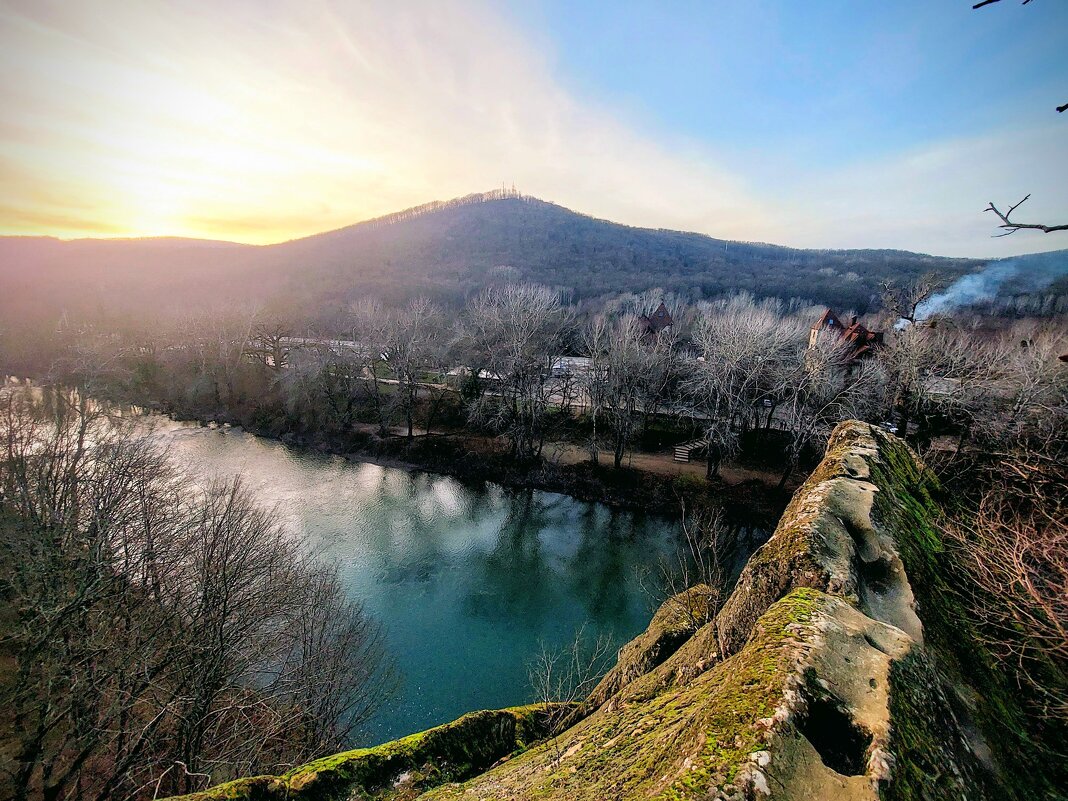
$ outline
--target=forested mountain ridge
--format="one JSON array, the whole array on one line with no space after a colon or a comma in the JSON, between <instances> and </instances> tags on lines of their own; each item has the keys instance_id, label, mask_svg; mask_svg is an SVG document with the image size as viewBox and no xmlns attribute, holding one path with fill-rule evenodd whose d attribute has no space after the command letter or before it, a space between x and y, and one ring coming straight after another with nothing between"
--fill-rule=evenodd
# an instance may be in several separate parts
<instances>
[{"instance_id":1,"label":"forested mountain ridge","mask_svg":"<svg viewBox=\"0 0 1068 801\"><path fill-rule=\"evenodd\" d=\"M694 233L632 227L590 217L550 203L509 192L494 192L433 204L313 236L266 246L169 238L62 241L45 237L1 237L0 245L0 311L53 317L64 312L126 311L183 312L224 302L249 301L290 316L319 315L370 294L394 302L421 292L445 302L465 297L496 281L525 280L560 288L577 300L659 287L697 299L745 289L761 296L798 297L837 307L868 310L883 279L905 281L931 271L952 278L981 267L986 260L949 258L892 250L805 250L758 243L733 242Z\"/></svg>"},{"instance_id":2,"label":"forested mountain ridge","mask_svg":"<svg viewBox=\"0 0 1068 801\"><path fill-rule=\"evenodd\" d=\"M935 270L954 277L981 266L981 260L952 259L892 250L802 250L760 243L733 242L696 233L633 227L598 219L534 198L489 193L418 210L275 246L275 256L289 262L295 257L314 258L318 271L338 277L359 262L368 278L395 279L403 275L462 293L501 277L517 278L569 290L578 300L623 291L640 292L655 286L696 297L740 290L785 298L802 297L848 307L866 308L883 278L904 279Z\"/></svg>"}]
</instances>

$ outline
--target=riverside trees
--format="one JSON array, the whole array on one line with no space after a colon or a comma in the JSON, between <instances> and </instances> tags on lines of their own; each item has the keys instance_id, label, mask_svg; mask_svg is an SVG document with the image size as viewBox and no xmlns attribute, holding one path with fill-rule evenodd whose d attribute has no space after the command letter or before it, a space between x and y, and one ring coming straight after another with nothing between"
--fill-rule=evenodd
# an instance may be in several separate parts
<instances>
[{"instance_id":1,"label":"riverside trees","mask_svg":"<svg viewBox=\"0 0 1068 801\"><path fill-rule=\"evenodd\" d=\"M5 798L146 798L192 791L231 776L271 771L341 748L381 700L389 682L377 627L345 597L334 569L318 560L235 480L197 483L173 467L156 446L102 418L74 396L56 392L45 407L13 393L4 399L0 417L0 534L2 647L13 667L0 683L0 706L4 719L0 782Z\"/></svg>"},{"instance_id":2,"label":"riverside trees","mask_svg":"<svg viewBox=\"0 0 1068 801\"><path fill-rule=\"evenodd\" d=\"M395 308L367 299L324 336L285 337L272 319L243 312L198 328L194 337L175 332L131 343L102 336L80 344L58 380L106 392L115 384L134 402L152 402L181 416L230 420L270 433L358 448L368 442L367 423L376 423L380 439L400 424L408 439L437 420L454 433L499 434L517 462L537 461L547 440L562 435L587 446L593 458L607 448L616 467L651 424L664 427L676 441L704 434L712 476L722 460L743 452L781 468L784 481L815 456L824 437L837 422L850 417L897 422L899 431L923 445L939 434L954 433L963 447L1040 418L1065 350L1063 323L1056 321L995 326L950 318L916 323L916 310L936 284L923 280L899 289L887 285L883 302L894 315L882 345L858 362L850 350L825 337L809 344L804 334L820 311L739 294L679 311L675 326L652 334L630 312L656 300L625 297L603 309L568 306L551 288L503 283L472 297L463 309L449 310L419 301Z\"/></svg>"},{"instance_id":3,"label":"riverside trees","mask_svg":"<svg viewBox=\"0 0 1068 801\"><path fill-rule=\"evenodd\" d=\"M741 295L720 302L701 305L694 340L698 355L691 367L686 385L691 403L702 412L706 425L709 476L716 475L721 460L738 452L741 434L755 425L766 404L769 418L788 390L791 370L802 362L802 331L797 322L783 317L780 304L775 301L756 302L749 296Z\"/></svg>"},{"instance_id":4,"label":"riverside trees","mask_svg":"<svg viewBox=\"0 0 1068 801\"><path fill-rule=\"evenodd\" d=\"M674 377L677 358L675 351L676 338L667 332L655 337L649 336L632 313L612 318L602 314L595 317L583 331L583 347L589 358L589 366L580 377L580 387L585 393L584 405L591 421L590 449L596 462L602 431L607 430L612 449L614 466L619 469L640 425L664 400Z\"/></svg>"},{"instance_id":5,"label":"riverside trees","mask_svg":"<svg viewBox=\"0 0 1068 801\"><path fill-rule=\"evenodd\" d=\"M508 438L514 458L529 460L540 456L545 440L554 392L559 403L568 393L568 387L550 381L552 358L560 352L570 313L563 305L557 293L545 287L526 284L512 284L487 290L475 298L464 315L463 336L469 367L477 382L484 374L492 391L481 392L470 401L471 418Z\"/></svg>"}]
</instances>

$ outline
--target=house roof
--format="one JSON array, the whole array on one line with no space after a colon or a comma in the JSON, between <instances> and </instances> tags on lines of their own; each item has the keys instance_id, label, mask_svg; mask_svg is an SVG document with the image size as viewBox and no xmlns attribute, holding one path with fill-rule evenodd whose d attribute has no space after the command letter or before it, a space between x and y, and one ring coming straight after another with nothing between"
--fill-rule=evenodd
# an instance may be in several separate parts
<instances>
[{"instance_id":1,"label":"house roof","mask_svg":"<svg viewBox=\"0 0 1068 801\"><path fill-rule=\"evenodd\" d=\"M852 358L858 358L868 354L875 347L881 345L883 340L881 332L873 332L854 319L847 327L841 320L835 312L828 308L812 327L812 331L823 330L829 328L837 333L850 347Z\"/></svg>"},{"instance_id":2,"label":"house roof","mask_svg":"<svg viewBox=\"0 0 1068 801\"><path fill-rule=\"evenodd\" d=\"M840 331L845 330L845 326L841 321L838 315L831 309L827 308L817 321L812 326L812 330L822 329L826 327L830 327Z\"/></svg>"},{"instance_id":3,"label":"house roof","mask_svg":"<svg viewBox=\"0 0 1068 801\"><path fill-rule=\"evenodd\" d=\"M661 302L655 310L649 315L644 314L639 317L639 322L648 333L658 333L664 329L673 326L673 319L664 302Z\"/></svg>"}]
</instances>

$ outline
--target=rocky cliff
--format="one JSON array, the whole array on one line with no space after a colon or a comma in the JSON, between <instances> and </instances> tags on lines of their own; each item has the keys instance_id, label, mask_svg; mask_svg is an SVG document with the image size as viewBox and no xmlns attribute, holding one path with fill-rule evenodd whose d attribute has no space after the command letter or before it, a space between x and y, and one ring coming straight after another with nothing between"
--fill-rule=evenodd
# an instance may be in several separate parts
<instances>
[{"instance_id":1,"label":"rocky cliff","mask_svg":"<svg viewBox=\"0 0 1068 801\"><path fill-rule=\"evenodd\" d=\"M1056 798L1059 794L1048 764L1028 739L1026 724L1007 679L996 670L955 600L954 568L933 524L939 512L937 481L900 439L853 421L837 427L823 461L797 493L770 540L751 558L726 604L712 622L697 626L687 593L666 602L645 633L621 650L619 661L561 735L544 742L544 719L535 707L472 714L452 724L374 749L363 749L323 759L282 776L241 780L197 795L198 799L340 799L344 798L509 799L867 799Z\"/></svg>"}]
</instances>

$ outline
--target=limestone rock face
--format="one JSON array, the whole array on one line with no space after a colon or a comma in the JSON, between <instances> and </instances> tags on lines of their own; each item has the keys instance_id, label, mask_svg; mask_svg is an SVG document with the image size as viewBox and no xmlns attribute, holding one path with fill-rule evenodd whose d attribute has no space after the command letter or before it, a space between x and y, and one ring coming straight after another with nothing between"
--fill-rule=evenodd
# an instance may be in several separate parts
<instances>
[{"instance_id":1,"label":"limestone rock face","mask_svg":"<svg viewBox=\"0 0 1068 801\"><path fill-rule=\"evenodd\" d=\"M997 781L978 760L962 731L978 731L948 703L938 655L925 647L925 628L900 545L930 536L936 480L902 441L860 422L841 424L830 439L824 460L795 496L770 540L753 556L717 618L698 629L667 658L659 647L656 660L635 658L664 641L666 606L679 607L674 599L661 609L649 630L621 651L621 663L590 698L596 709L557 738L463 784L436 788L425 798L502 799L543 798L788 799L969 798L998 797ZM917 740L900 736L920 722L939 735ZM650 666L641 676L629 678L638 664Z\"/></svg>"},{"instance_id":2,"label":"limestone rock face","mask_svg":"<svg viewBox=\"0 0 1068 801\"><path fill-rule=\"evenodd\" d=\"M336 781L302 784L290 775L285 788L287 798L562 799L568 801L615 799L982 799L1059 797L1037 768L1029 781L1004 781L1027 744L998 731L1022 729L1010 694L961 614L943 574L950 568L935 529L937 481L904 442L866 424L848 421L834 430L824 460L796 494L770 540L752 557L718 616L710 621L692 608L701 588L666 601L645 632L621 650L619 660L560 735L529 747L533 723L524 737L500 736L495 748L511 750L415 785L397 781L401 769L379 769L373 782L359 780L351 771ZM204 798L269 797L255 792L212 795ZM421 767L431 775L436 757L430 753ZM511 757L486 770L487 760Z\"/></svg>"}]
</instances>

